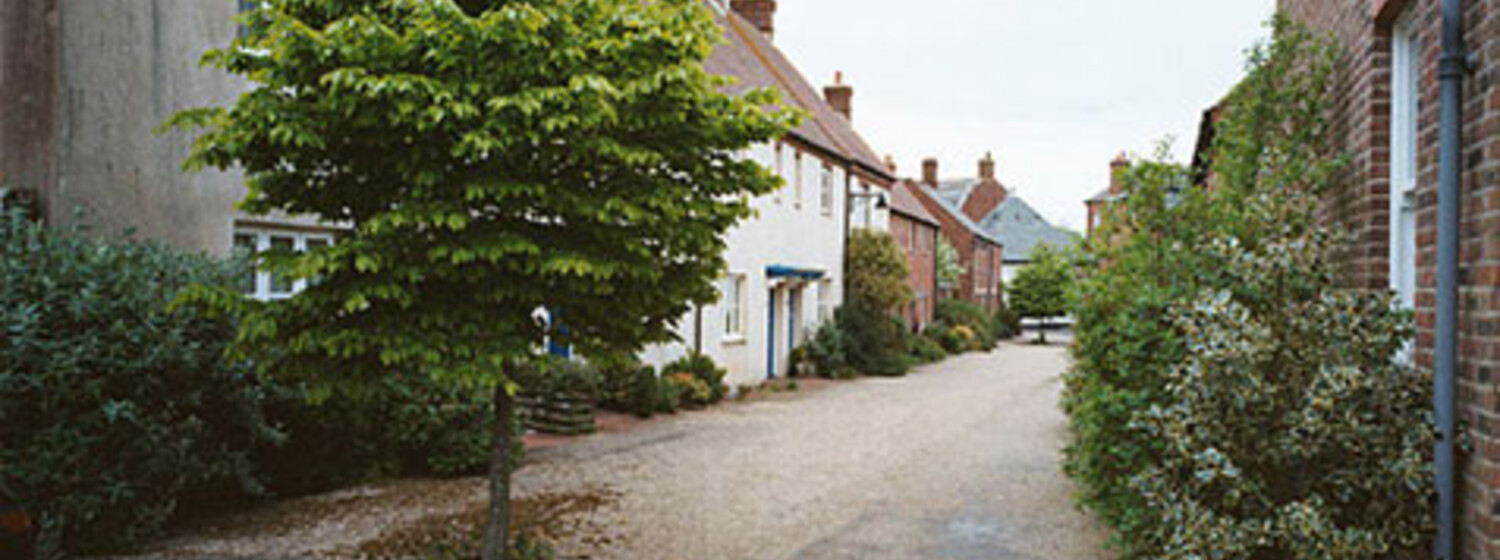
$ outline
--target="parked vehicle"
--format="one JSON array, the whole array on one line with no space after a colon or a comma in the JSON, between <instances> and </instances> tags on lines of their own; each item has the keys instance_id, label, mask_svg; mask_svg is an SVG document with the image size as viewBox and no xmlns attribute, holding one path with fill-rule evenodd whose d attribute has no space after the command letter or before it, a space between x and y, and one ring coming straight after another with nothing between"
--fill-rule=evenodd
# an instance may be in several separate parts
<instances>
[{"instance_id":1,"label":"parked vehicle","mask_svg":"<svg viewBox=\"0 0 1500 560\"><path fill-rule=\"evenodd\" d=\"M36 525L33 519L23 508L11 492L0 485L0 559L9 560L33 560L35 551Z\"/></svg>"}]
</instances>

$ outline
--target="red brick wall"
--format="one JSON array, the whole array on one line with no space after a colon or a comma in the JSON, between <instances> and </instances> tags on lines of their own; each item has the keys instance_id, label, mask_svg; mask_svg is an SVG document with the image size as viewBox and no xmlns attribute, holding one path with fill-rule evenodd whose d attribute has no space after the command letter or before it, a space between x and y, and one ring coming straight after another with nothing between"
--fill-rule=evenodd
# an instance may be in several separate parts
<instances>
[{"instance_id":1,"label":"red brick wall","mask_svg":"<svg viewBox=\"0 0 1500 560\"><path fill-rule=\"evenodd\" d=\"M1008 194L1006 190L1000 183L993 179L985 179L976 185L964 204L963 211L968 217L976 222L981 222L997 207L1005 200Z\"/></svg>"},{"instance_id":2,"label":"red brick wall","mask_svg":"<svg viewBox=\"0 0 1500 560\"><path fill-rule=\"evenodd\" d=\"M930 186L923 184L912 190L924 207L939 221L941 234L956 250L958 254L960 267L964 271L957 286L959 299L978 302L974 289L974 270L976 237L965 225L960 222L939 202L935 199Z\"/></svg>"},{"instance_id":3,"label":"red brick wall","mask_svg":"<svg viewBox=\"0 0 1500 560\"><path fill-rule=\"evenodd\" d=\"M935 245L938 229L932 225L914 220L901 214L892 213L890 221L890 232L906 256L909 270L908 282L914 294L913 302L902 310L902 317L908 328L918 331L932 321L935 310L936 288L935 266L936 254Z\"/></svg>"},{"instance_id":4,"label":"red brick wall","mask_svg":"<svg viewBox=\"0 0 1500 560\"><path fill-rule=\"evenodd\" d=\"M1426 369L1432 365L1436 244L1436 205L1439 110L1438 58L1440 50L1439 0L1367 0L1363 1L1279 0L1279 6L1295 19L1333 34L1343 48L1338 102L1334 110L1336 147L1348 153L1354 163L1324 209L1329 222L1346 225L1356 236L1356 243L1344 258L1351 286L1384 290L1389 284L1389 170L1390 22L1405 9L1416 10L1422 62L1418 143L1417 364ZM1500 74L1500 0L1466 0L1467 47L1478 56L1480 66L1464 85L1463 218L1461 241L1459 376L1460 417L1474 443L1474 452L1463 459L1459 545L1464 559L1500 560L1500 440L1493 431L1500 423L1500 390L1493 373L1500 360L1500 187L1500 92L1492 84Z\"/></svg>"}]
</instances>

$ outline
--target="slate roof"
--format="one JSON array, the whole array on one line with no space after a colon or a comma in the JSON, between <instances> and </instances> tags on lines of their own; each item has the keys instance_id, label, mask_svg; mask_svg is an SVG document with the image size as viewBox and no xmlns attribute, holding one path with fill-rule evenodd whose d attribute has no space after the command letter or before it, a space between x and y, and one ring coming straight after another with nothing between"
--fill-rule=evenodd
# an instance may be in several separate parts
<instances>
[{"instance_id":1,"label":"slate roof","mask_svg":"<svg viewBox=\"0 0 1500 560\"><path fill-rule=\"evenodd\" d=\"M718 46L705 64L705 69L713 74L735 77L736 81L726 89L730 93L738 95L755 88L773 88L780 91L783 102L804 110L807 114L799 127L793 131L794 135L823 149L857 163L869 172L894 180L886 170L883 161L853 128L850 122L828 104L818 89L814 88L790 60L747 20L711 0L705 0L715 12L716 18L724 32L726 42Z\"/></svg>"},{"instance_id":2,"label":"slate roof","mask_svg":"<svg viewBox=\"0 0 1500 560\"><path fill-rule=\"evenodd\" d=\"M975 235L993 244L1004 246L1003 241L970 218L957 207L947 202L939 191L935 196L930 191L925 194L937 202L937 206Z\"/></svg>"},{"instance_id":3,"label":"slate roof","mask_svg":"<svg viewBox=\"0 0 1500 560\"><path fill-rule=\"evenodd\" d=\"M1050 246L1059 248L1072 246L1079 241L1076 234L1053 226L1038 212L1018 196L1011 195L981 222L982 227L996 236L1006 247L1004 258L1005 262L1028 262L1032 251L1037 245L1045 243Z\"/></svg>"},{"instance_id":4,"label":"slate roof","mask_svg":"<svg viewBox=\"0 0 1500 560\"><path fill-rule=\"evenodd\" d=\"M1003 202L980 221L978 226L1005 245L1004 260L1009 263L1028 262L1033 248L1043 242L1055 247L1071 246L1078 241L1074 233L1055 227L1020 197L1012 192ZM961 209L974 189L982 181L977 178L940 181L937 191L937 199L960 216L964 215Z\"/></svg>"},{"instance_id":5,"label":"slate roof","mask_svg":"<svg viewBox=\"0 0 1500 560\"><path fill-rule=\"evenodd\" d=\"M921 188L907 181L898 181L892 186L890 205L892 212L904 215L912 219L940 228L941 224L926 208L920 201L912 189Z\"/></svg>"}]
</instances>

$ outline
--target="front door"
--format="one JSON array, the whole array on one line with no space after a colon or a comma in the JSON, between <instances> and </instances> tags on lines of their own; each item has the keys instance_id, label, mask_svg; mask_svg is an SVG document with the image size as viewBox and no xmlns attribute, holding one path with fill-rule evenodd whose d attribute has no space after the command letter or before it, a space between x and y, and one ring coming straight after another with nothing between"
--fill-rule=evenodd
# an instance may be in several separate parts
<instances>
[{"instance_id":1,"label":"front door","mask_svg":"<svg viewBox=\"0 0 1500 560\"><path fill-rule=\"evenodd\" d=\"M779 289L773 287L768 292L768 335L766 340L767 350L767 379L775 379L778 369L778 345L777 326L778 320L777 309Z\"/></svg>"}]
</instances>

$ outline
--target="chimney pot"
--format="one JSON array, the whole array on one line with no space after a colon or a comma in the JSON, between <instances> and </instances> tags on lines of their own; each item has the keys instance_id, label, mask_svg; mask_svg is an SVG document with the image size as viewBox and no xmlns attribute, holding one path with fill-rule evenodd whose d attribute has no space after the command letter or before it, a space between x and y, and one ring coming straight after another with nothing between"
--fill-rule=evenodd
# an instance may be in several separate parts
<instances>
[{"instance_id":1,"label":"chimney pot","mask_svg":"<svg viewBox=\"0 0 1500 560\"><path fill-rule=\"evenodd\" d=\"M887 154L884 159L884 164L887 172L893 175L897 174L898 167L896 161L892 155Z\"/></svg>"},{"instance_id":2,"label":"chimney pot","mask_svg":"<svg viewBox=\"0 0 1500 560\"><path fill-rule=\"evenodd\" d=\"M995 161L991 153L987 153L979 162L979 178L986 180L995 180Z\"/></svg>"},{"instance_id":3,"label":"chimney pot","mask_svg":"<svg viewBox=\"0 0 1500 560\"><path fill-rule=\"evenodd\" d=\"M1110 194L1117 195L1123 191L1123 175L1131 165L1127 155L1121 151L1110 164L1111 174L1109 190Z\"/></svg>"},{"instance_id":4,"label":"chimney pot","mask_svg":"<svg viewBox=\"0 0 1500 560\"><path fill-rule=\"evenodd\" d=\"M774 37L774 24L777 0L730 0L730 8L757 28L769 39Z\"/></svg>"},{"instance_id":5,"label":"chimney pot","mask_svg":"<svg viewBox=\"0 0 1500 560\"><path fill-rule=\"evenodd\" d=\"M923 160L923 182L931 187L936 188L938 184L939 161L935 158L928 158Z\"/></svg>"},{"instance_id":6,"label":"chimney pot","mask_svg":"<svg viewBox=\"0 0 1500 560\"><path fill-rule=\"evenodd\" d=\"M838 113L844 116L846 120L852 122L852 99L854 92L852 87L843 83L843 72L836 72L834 84L824 88L824 96L829 105Z\"/></svg>"}]
</instances>

